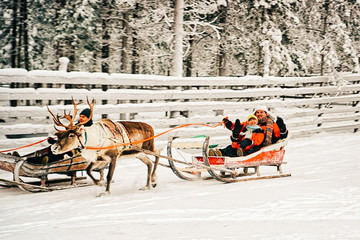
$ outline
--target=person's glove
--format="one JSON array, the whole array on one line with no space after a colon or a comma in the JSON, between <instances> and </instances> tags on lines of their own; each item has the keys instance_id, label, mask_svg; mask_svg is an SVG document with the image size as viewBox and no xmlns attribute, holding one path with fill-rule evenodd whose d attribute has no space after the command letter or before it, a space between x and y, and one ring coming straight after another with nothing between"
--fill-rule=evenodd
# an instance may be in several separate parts
<instances>
[{"instance_id":1,"label":"person's glove","mask_svg":"<svg viewBox=\"0 0 360 240\"><path fill-rule=\"evenodd\" d=\"M229 117L225 117L223 120L224 123L226 128L230 129L231 128L233 124L228 118Z\"/></svg>"},{"instance_id":2,"label":"person's glove","mask_svg":"<svg viewBox=\"0 0 360 240\"><path fill-rule=\"evenodd\" d=\"M52 144L56 143L56 140L54 138L50 137L47 139L47 141L48 143L52 145Z\"/></svg>"},{"instance_id":3,"label":"person's glove","mask_svg":"<svg viewBox=\"0 0 360 240\"><path fill-rule=\"evenodd\" d=\"M81 149L77 148L70 151L73 153L73 156L77 156L81 154Z\"/></svg>"},{"instance_id":4,"label":"person's glove","mask_svg":"<svg viewBox=\"0 0 360 240\"><path fill-rule=\"evenodd\" d=\"M284 123L283 119L279 117L278 117L276 122L281 132L284 132L286 129L286 125Z\"/></svg>"},{"instance_id":5,"label":"person's glove","mask_svg":"<svg viewBox=\"0 0 360 240\"><path fill-rule=\"evenodd\" d=\"M232 144L232 148L235 149L236 149L240 148L240 144L237 142L233 142Z\"/></svg>"}]
</instances>

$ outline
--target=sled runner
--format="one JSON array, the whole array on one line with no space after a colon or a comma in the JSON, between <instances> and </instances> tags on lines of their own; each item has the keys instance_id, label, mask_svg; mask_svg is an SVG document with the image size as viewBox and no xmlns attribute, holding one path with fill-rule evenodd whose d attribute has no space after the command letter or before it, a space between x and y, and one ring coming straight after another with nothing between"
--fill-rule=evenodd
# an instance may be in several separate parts
<instances>
[{"instance_id":1,"label":"sled runner","mask_svg":"<svg viewBox=\"0 0 360 240\"><path fill-rule=\"evenodd\" d=\"M84 171L89 166L90 162L85 160L80 154L72 157L65 154L62 159L49 155L49 148L45 148L23 156L17 156L1 153L0 154L0 169L13 173L13 181L0 178L1 186L6 187L18 187L24 191L35 192L58 190L76 187L91 185L91 184L75 181L86 179L86 177L76 177L76 173L79 171ZM55 174L67 175L67 178L55 179L48 179L48 175ZM99 162L94 171L100 171L108 165L104 162ZM34 178L40 179L40 181L24 182L21 177ZM65 182L70 182L70 184L64 185Z\"/></svg>"},{"instance_id":2,"label":"sled runner","mask_svg":"<svg viewBox=\"0 0 360 240\"><path fill-rule=\"evenodd\" d=\"M206 172L213 178L219 181L226 182L235 182L261 179L285 177L291 176L291 174L282 173L282 164L287 164L283 160L285 152L285 147L287 144L289 137L281 140L276 143L263 148L256 152L246 156L238 157L214 156L208 156L209 142L209 137L206 137L205 141L203 142L202 155L193 155L191 161L187 160L183 161L176 161L169 159L169 164L172 170L179 178L187 180L197 180L202 178L202 174ZM174 139L170 138L167 145L168 157L172 157L172 149L176 148L177 145L172 143ZM260 171L260 167L276 167L276 174L271 173L261 174ZM195 147L198 144L194 144Z\"/></svg>"}]
</instances>

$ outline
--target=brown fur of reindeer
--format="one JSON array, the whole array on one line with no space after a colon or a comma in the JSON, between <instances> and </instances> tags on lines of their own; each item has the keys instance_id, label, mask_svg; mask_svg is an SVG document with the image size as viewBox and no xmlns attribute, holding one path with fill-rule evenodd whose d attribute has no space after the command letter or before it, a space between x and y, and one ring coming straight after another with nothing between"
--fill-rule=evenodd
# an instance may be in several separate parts
<instances>
[{"instance_id":1,"label":"brown fur of reindeer","mask_svg":"<svg viewBox=\"0 0 360 240\"><path fill-rule=\"evenodd\" d=\"M147 184L143 189L149 189L156 186L156 170L159 160L157 156L153 167L152 162L145 153L130 149L132 144L113 148L98 150L94 150L86 149L86 146L101 148L145 140L154 137L154 131L152 126L142 122L120 121L115 123L108 119L103 119L89 127L83 127L83 123L74 125L77 103L76 105L73 99L74 113L73 117L66 113L63 117L56 116L48 109L54 120L55 125L66 128L62 130L55 128L58 132L56 134L58 138L57 142L51 146L51 151L55 154L62 154L77 148L83 149L81 155L91 163L87 169L87 173L95 184L99 184L99 180L95 179L92 174L92 171L96 166L99 161L106 161L109 165L107 180L106 193L110 194L110 184L112 180L117 160L126 157L136 157L147 165ZM154 139L132 145L144 149L154 152L158 152L154 146ZM64 118L70 121L68 125L61 123L60 118ZM91 117L93 113L94 99L92 104L88 101L91 111Z\"/></svg>"}]
</instances>

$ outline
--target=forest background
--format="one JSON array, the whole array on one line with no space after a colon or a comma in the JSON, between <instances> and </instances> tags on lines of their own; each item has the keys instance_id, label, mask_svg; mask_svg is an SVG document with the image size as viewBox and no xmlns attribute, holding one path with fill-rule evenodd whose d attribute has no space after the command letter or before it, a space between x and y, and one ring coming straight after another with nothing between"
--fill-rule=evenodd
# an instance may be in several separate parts
<instances>
[{"instance_id":1,"label":"forest background","mask_svg":"<svg viewBox=\"0 0 360 240\"><path fill-rule=\"evenodd\" d=\"M24 68L28 70L57 70L59 66L59 57L66 57L70 59L68 70L73 71L143 74L172 75L174 61L176 14L180 6L182 13L182 45L181 54L183 66L181 76L242 76L246 75L275 76L305 76L313 74L328 74L336 71L347 72L360 72L360 0L184 0L86 0L0 0L0 68Z\"/></svg>"}]
</instances>

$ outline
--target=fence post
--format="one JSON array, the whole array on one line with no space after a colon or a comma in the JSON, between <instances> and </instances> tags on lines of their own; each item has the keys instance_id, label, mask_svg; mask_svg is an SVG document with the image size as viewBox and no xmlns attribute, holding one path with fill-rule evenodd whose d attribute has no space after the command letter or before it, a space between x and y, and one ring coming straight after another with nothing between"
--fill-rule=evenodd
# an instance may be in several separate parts
<instances>
[{"instance_id":1,"label":"fence post","mask_svg":"<svg viewBox=\"0 0 360 240\"><path fill-rule=\"evenodd\" d=\"M67 72L67 71L69 60L67 57L60 57L59 60L59 68L58 70L60 71Z\"/></svg>"}]
</instances>

